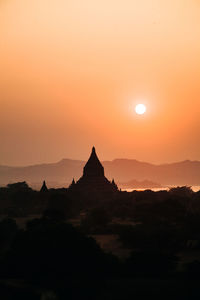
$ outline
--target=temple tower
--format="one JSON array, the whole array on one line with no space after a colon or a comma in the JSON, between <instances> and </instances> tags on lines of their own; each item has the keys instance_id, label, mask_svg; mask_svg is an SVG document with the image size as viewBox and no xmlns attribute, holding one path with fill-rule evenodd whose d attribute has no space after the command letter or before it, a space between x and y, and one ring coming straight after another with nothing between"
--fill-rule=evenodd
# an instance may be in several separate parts
<instances>
[{"instance_id":1,"label":"temple tower","mask_svg":"<svg viewBox=\"0 0 200 300\"><path fill-rule=\"evenodd\" d=\"M83 176L86 177L104 177L104 169L97 156L96 151L94 146L92 149L92 152L89 159L84 167L83 172Z\"/></svg>"},{"instance_id":2,"label":"temple tower","mask_svg":"<svg viewBox=\"0 0 200 300\"><path fill-rule=\"evenodd\" d=\"M87 192L112 193L118 191L117 185L115 184L114 180L111 182L105 177L104 172L104 168L98 158L96 152L95 147L93 147L92 150L91 154L83 170L83 176L75 183L71 184L70 189L73 190L78 190L82 192Z\"/></svg>"},{"instance_id":3,"label":"temple tower","mask_svg":"<svg viewBox=\"0 0 200 300\"><path fill-rule=\"evenodd\" d=\"M48 190L47 185L46 187L46 183L47 182L43 181L43 184L40 190L40 192L47 192Z\"/></svg>"}]
</instances>

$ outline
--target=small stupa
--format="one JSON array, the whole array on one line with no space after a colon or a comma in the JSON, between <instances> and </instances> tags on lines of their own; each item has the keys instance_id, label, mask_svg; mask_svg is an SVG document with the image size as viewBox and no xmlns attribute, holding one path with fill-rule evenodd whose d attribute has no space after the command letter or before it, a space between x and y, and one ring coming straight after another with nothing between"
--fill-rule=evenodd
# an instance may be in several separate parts
<instances>
[{"instance_id":1,"label":"small stupa","mask_svg":"<svg viewBox=\"0 0 200 300\"><path fill-rule=\"evenodd\" d=\"M97 191L103 193L110 193L117 192L118 188L113 179L112 183L105 177L104 172L104 168L98 158L96 152L95 147L93 147L92 150L91 154L83 170L83 176L75 183L74 178L73 180L71 186L70 184L70 189L72 189L82 191Z\"/></svg>"},{"instance_id":2,"label":"small stupa","mask_svg":"<svg viewBox=\"0 0 200 300\"><path fill-rule=\"evenodd\" d=\"M47 192L48 190L47 185L46 187L46 183L47 182L43 181L43 184L40 190L40 192Z\"/></svg>"}]
</instances>

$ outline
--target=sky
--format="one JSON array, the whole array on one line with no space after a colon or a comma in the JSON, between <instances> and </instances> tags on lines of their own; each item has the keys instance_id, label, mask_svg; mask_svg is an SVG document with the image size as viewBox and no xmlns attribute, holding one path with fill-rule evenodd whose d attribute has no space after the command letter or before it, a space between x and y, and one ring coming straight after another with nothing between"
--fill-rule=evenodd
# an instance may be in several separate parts
<instances>
[{"instance_id":1,"label":"sky","mask_svg":"<svg viewBox=\"0 0 200 300\"><path fill-rule=\"evenodd\" d=\"M54 0L0 0L0 164L16 166L58 161L64 158L81 159L86 160L90 154L91 148L94 144L101 160L109 160L117 158L130 158L159 164L185 160L200 160L200 2L196 0ZM144 103L148 109L144 115L138 116L134 109L137 103Z\"/></svg>"}]
</instances>

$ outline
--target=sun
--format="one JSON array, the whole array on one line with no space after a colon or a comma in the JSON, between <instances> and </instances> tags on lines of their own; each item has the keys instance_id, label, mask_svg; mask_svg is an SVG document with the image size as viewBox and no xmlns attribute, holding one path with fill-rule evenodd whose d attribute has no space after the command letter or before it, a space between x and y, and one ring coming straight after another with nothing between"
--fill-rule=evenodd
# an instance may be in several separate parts
<instances>
[{"instance_id":1,"label":"sun","mask_svg":"<svg viewBox=\"0 0 200 300\"><path fill-rule=\"evenodd\" d=\"M143 104L137 104L135 107L135 112L140 115L143 115L146 111L146 106Z\"/></svg>"}]
</instances>

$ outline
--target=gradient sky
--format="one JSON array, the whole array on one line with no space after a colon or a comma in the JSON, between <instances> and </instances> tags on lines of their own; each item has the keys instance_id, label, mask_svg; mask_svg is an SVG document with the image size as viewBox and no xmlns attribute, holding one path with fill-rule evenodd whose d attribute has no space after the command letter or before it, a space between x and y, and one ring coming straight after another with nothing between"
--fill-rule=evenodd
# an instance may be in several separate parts
<instances>
[{"instance_id":1,"label":"gradient sky","mask_svg":"<svg viewBox=\"0 0 200 300\"><path fill-rule=\"evenodd\" d=\"M200 2L195 0L50 0L0 0L0 164L11 165L24 165L45 162L55 162L63 158L87 159L92 146L96 146L100 159L130 158L157 163L186 160L184 159L200 160ZM134 105L141 102L147 104L147 114L138 117L134 111Z\"/></svg>"}]
</instances>

